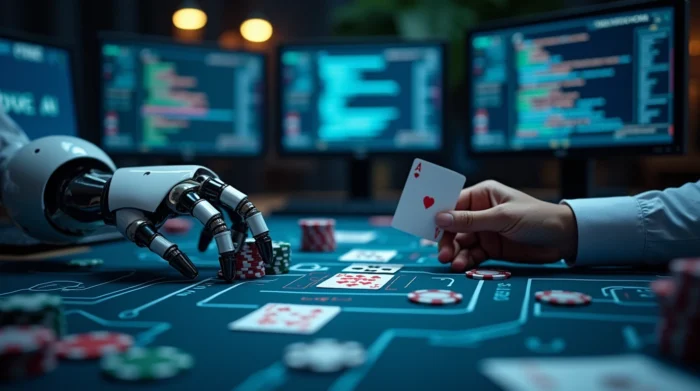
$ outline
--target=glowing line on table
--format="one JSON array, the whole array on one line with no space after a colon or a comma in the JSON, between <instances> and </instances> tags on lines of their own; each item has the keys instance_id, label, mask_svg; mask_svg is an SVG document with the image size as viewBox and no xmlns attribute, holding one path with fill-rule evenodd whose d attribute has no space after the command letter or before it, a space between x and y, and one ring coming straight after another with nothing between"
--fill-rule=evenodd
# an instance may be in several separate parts
<instances>
[{"instance_id":1,"label":"glowing line on table","mask_svg":"<svg viewBox=\"0 0 700 391\"><path fill-rule=\"evenodd\" d=\"M160 298L147 303L134 309L126 310L122 311L118 316L122 319L129 318L133 318L137 316L143 310L161 302L177 294L190 289L213 279L214 278L208 278L171 293Z\"/></svg>"}]
</instances>

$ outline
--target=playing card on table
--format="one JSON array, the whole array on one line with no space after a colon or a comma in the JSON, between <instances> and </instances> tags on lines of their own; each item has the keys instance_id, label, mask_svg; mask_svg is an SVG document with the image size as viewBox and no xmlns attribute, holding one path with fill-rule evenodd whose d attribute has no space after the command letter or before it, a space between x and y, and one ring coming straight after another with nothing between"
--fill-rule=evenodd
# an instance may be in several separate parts
<instances>
[{"instance_id":1,"label":"playing card on table","mask_svg":"<svg viewBox=\"0 0 700 391\"><path fill-rule=\"evenodd\" d=\"M700 389L700 381L645 356L631 355L592 357L521 358L487 359L481 363L482 372L502 389L510 391L537 391L541 390L556 391L618 391L622 390L633 391L688 391Z\"/></svg>"},{"instance_id":2,"label":"playing card on table","mask_svg":"<svg viewBox=\"0 0 700 391\"><path fill-rule=\"evenodd\" d=\"M290 304L268 303L268 304L249 314L229 324L229 329L234 330L299 334L313 334L337 315L340 311L340 307L334 306L323 306Z\"/></svg>"},{"instance_id":3,"label":"playing card on table","mask_svg":"<svg viewBox=\"0 0 700 391\"><path fill-rule=\"evenodd\" d=\"M374 273L389 274L393 274L400 270L404 266L399 264L373 264L360 263L356 264L352 264L341 271L351 273Z\"/></svg>"},{"instance_id":4,"label":"playing card on table","mask_svg":"<svg viewBox=\"0 0 700 391\"><path fill-rule=\"evenodd\" d=\"M398 254L398 251L394 250L380 250L358 249L354 249L342 255L339 259L339 261L346 262L388 262Z\"/></svg>"},{"instance_id":5,"label":"playing card on table","mask_svg":"<svg viewBox=\"0 0 700 391\"><path fill-rule=\"evenodd\" d=\"M369 289L376 290L380 289L389 281L393 278L393 275L371 274L339 273L317 285L317 288L351 289Z\"/></svg>"},{"instance_id":6,"label":"playing card on table","mask_svg":"<svg viewBox=\"0 0 700 391\"><path fill-rule=\"evenodd\" d=\"M466 179L463 175L421 159L415 159L399 201L396 211L393 217L392 226L397 229L433 241L439 241L444 232L435 225L435 216L440 212L454 209Z\"/></svg>"}]
</instances>

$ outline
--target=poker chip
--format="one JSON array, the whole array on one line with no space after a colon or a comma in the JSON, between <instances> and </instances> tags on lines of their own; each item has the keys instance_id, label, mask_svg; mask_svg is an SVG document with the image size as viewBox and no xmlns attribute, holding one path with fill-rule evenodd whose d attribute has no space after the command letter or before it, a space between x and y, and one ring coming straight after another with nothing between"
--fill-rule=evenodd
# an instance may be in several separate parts
<instances>
[{"instance_id":1,"label":"poker chip","mask_svg":"<svg viewBox=\"0 0 700 391\"><path fill-rule=\"evenodd\" d=\"M190 219L182 218L173 218L165 221L162 228L166 233L173 234L181 234L186 233L190 230L192 226L192 222Z\"/></svg>"},{"instance_id":2,"label":"poker chip","mask_svg":"<svg viewBox=\"0 0 700 391\"><path fill-rule=\"evenodd\" d=\"M66 327L61 296L44 293L31 293L29 294L17 294L6 297L0 298L0 327L11 325L37 325L46 327L52 329L55 335L59 337L65 334Z\"/></svg>"},{"instance_id":3,"label":"poker chip","mask_svg":"<svg viewBox=\"0 0 700 391\"><path fill-rule=\"evenodd\" d=\"M57 367L56 352L56 336L52 330L43 326L24 325L22 326L6 326L0 329L0 380L4 381L17 380L42 375L52 371Z\"/></svg>"},{"instance_id":4,"label":"poker chip","mask_svg":"<svg viewBox=\"0 0 700 391\"><path fill-rule=\"evenodd\" d=\"M174 347L163 346L163 347L146 348L142 347L133 347L121 353L110 354L103 357L100 363L101 369L105 375L115 379L126 381L155 380L170 378L175 376L185 370L191 369L194 365L194 360L192 356Z\"/></svg>"},{"instance_id":5,"label":"poker chip","mask_svg":"<svg viewBox=\"0 0 700 391\"><path fill-rule=\"evenodd\" d=\"M457 292L446 290L428 289L426 290L417 290L412 292L407 295L408 299L412 302L420 304L437 305L456 304L462 301L463 295Z\"/></svg>"},{"instance_id":6,"label":"poker chip","mask_svg":"<svg viewBox=\"0 0 700 391\"><path fill-rule=\"evenodd\" d=\"M330 252L335 251L336 247L335 230L336 223L334 219L322 218L308 218L306 219L300 219L298 223L301 228L302 233L301 244L301 251L312 252Z\"/></svg>"},{"instance_id":7,"label":"poker chip","mask_svg":"<svg viewBox=\"0 0 700 391\"><path fill-rule=\"evenodd\" d=\"M247 239L243 244L240 250L236 253L235 260L235 268L234 279L242 280L246 280L262 278L266 275L266 265L258 249L254 239ZM220 269L217 273L217 277L223 280L223 274Z\"/></svg>"},{"instance_id":8,"label":"poker chip","mask_svg":"<svg viewBox=\"0 0 700 391\"><path fill-rule=\"evenodd\" d=\"M332 339L325 338L315 340L310 343L294 343L286 347L283 361L288 368L296 370L306 370L318 373L331 373L358 366L363 364L366 360L366 352L363 346L357 342L352 341L342 342Z\"/></svg>"},{"instance_id":9,"label":"poker chip","mask_svg":"<svg viewBox=\"0 0 700 391\"><path fill-rule=\"evenodd\" d=\"M591 296L579 292L560 290L549 290L545 291L539 291L535 293L535 297L538 301L555 305L585 305L590 304L592 300Z\"/></svg>"},{"instance_id":10,"label":"poker chip","mask_svg":"<svg viewBox=\"0 0 700 391\"><path fill-rule=\"evenodd\" d=\"M91 259L73 259L66 262L66 266L77 268L89 268L97 266L103 265L104 261L98 258Z\"/></svg>"},{"instance_id":11,"label":"poker chip","mask_svg":"<svg viewBox=\"0 0 700 391\"><path fill-rule=\"evenodd\" d=\"M290 243L284 242L273 242L273 257L272 261L270 265L266 265L265 270L266 275L272 275L285 274L289 273L290 264L291 256L291 247Z\"/></svg>"},{"instance_id":12,"label":"poker chip","mask_svg":"<svg viewBox=\"0 0 700 391\"><path fill-rule=\"evenodd\" d=\"M511 274L508 270L492 269L473 269L466 272L465 274L468 278L480 280L504 280L510 278Z\"/></svg>"},{"instance_id":13,"label":"poker chip","mask_svg":"<svg viewBox=\"0 0 700 391\"><path fill-rule=\"evenodd\" d=\"M57 345L57 353L60 358L74 360L81 360L96 359L108 354L122 352L128 349L134 344L134 340L130 335L112 332L102 331L95 331L86 333L69 335L60 340Z\"/></svg>"},{"instance_id":14,"label":"poker chip","mask_svg":"<svg viewBox=\"0 0 700 391\"><path fill-rule=\"evenodd\" d=\"M655 280L651 284L651 289L658 299L661 314L657 327L657 342L660 353L668 358L688 364L700 364L700 258L674 259L670 264L671 278Z\"/></svg>"}]
</instances>

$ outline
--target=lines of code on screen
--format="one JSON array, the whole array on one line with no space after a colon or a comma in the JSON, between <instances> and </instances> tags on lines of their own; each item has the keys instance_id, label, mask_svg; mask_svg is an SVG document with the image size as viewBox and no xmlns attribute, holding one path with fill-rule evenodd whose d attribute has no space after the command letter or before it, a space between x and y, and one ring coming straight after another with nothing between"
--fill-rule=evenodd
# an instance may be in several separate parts
<instances>
[{"instance_id":1,"label":"lines of code on screen","mask_svg":"<svg viewBox=\"0 0 700 391\"><path fill-rule=\"evenodd\" d=\"M102 46L103 144L110 151L221 155L253 155L261 152L263 124L263 89L264 63L262 57L254 54L225 52L195 47L107 43Z\"/></svg>"},{"instance_id":2,"label":"lines of code on screen","mask_svg":"<svg viewBox=\"0 0 700 391\"><path fill-rule=\"evenodd\" d=\"M673 33L673 11L669 8L562 21L479 34L471 40L472 60L472 114L473 128L472 147L477 150L507 150L591 147L610 147L627 145L670 144L673 138Z\"/></svg>"},{"instance_id":3,"label":"lines of code on screen","mask_svg":"<svg viewBox=\"0 0 700 391\"><path fill-rule=\"evenodd\" d=\"M354 152L363 151L438 150L441 146L443 122L442 82L443 78L442 47L438 45L337 45L328 45L287 47L281 52L282 146L288 151L337 151Z\"/></svg>"}]
</instances>

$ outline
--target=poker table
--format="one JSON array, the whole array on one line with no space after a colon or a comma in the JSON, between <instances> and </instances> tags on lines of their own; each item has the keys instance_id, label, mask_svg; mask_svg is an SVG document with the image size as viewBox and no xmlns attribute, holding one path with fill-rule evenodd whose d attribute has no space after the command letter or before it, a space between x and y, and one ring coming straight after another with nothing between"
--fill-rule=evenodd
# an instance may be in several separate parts
<instances>
[{"instance_id":1,"label":"poker table","mask_svg":"<svg viewBox=\"0 0 700 391\"><path fill-rule=\"evenodd\" d=\"M56 371L35 379L1 385L8 390L84 389L117 390L126 386L192 390L298 390L453 389L494 390L499 388L479 372L482 359L496 357L549 357L592 356L637 353L654 357L691 375L700 382L697 370L657 357L654 334L659 310L649 283L666 272L657 270L603 269L568 269L563 263L535 266L490 261L491 266L510 270L513 276L505 280L473 280L460 273L454 273L436 260L437 247L389 227L385 218L337 217L338 251L326 253L299 252L300 230L294 217L267 218L273 240L288 241L292 244L291 272L228 284L215 277L219 268L215 246L200 254L196 248L200 227L179 235L167 234L168 238L180 245L201 270L197 280L186 280L156 256L125 241L94 245L88 252L49 261L4 263L0 265L0 297L25 292L47 292L63 296L68 333L107 330L131 334L139 346L175 346L194 356L195 368L170 379L144 384L110 380L101 374L99 361L62 361ZM228 330L228 324L269 303L301 304L340 307L340 313L312 335ZM367 350L366 364L331 375L287 369L282 360L286 345L323 338L360 342ZM386 263L403 265L380 290L324 289L316 286L355 262L341 261L343 255L356 249L392 251ZM591 304L583 306L555 306L538 302L534 296L536 291L557 289L578 291L592 296ZM440 306L418 305L407 300L407 293L422 289L446 289L461 293L464 299L458 304ZM92 258L105 260L102 266L80 269L64 267L64 260Z\"/></svg>"}]
</instances>

